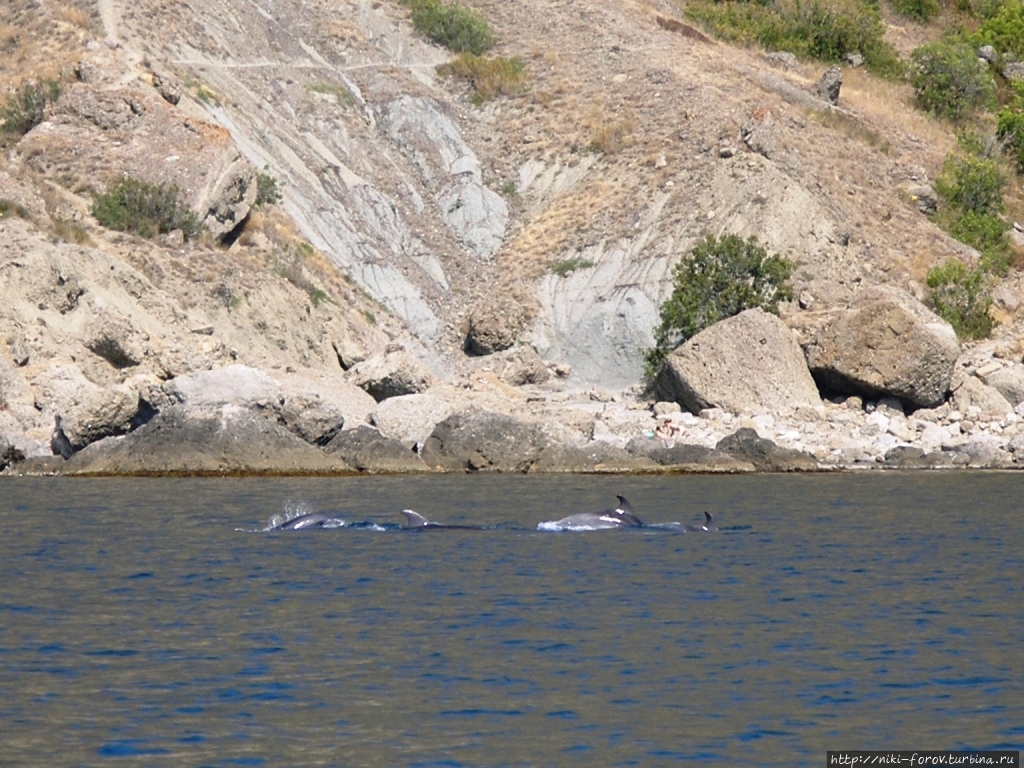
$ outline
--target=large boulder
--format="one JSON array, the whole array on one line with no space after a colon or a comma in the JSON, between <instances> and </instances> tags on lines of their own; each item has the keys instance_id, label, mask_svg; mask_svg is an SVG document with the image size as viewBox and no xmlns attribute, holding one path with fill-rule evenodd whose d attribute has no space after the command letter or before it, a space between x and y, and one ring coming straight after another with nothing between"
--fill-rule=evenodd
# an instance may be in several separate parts
<instances>
[{"instance_id":1,"label":"large boulder","mask_svg":"<svg viewBox=\"0 0 1024 768\"><path fill-rule=\"evenodd\" d=\"M525 327L526 319L521 302L517 301L506 295L490 298L472 309L470 313L464 351L473 355L487 355L513 347Z\"/></svg>"},{"instance_id":2,"label":"large boulder","mask_svg":"<svg viewBox=\"0 0 1024 768\"><path fill-rule=\"evenodd\" d=\"M456 406L447 400L428 392L400 396L387 399L377 405L376 409L370 414L370 420L384 436L391 438L410 448L419 448L424 444L437 424L457 410Z\"/></svg>"},{"instance_id":3,"label":"large boulder","mask_svg":"<svg viewBox=\"0 0 1024 768\"><path fill-rule=\"evenodd\" d=\"M390 345L384 350L376 353L366 360L354 366L349 372L353 383L368 393L378 402L392 397L423 392L435 382L435 377L428 367L412 354L399 345Z\"/></svg>"},{"instance_id":4,"label":"large boulder","mask_svg":"<svg viewBox=\"0 0 1024 768\"><path fill-rule=\"evenodd\" d=\"M217 407L228 405L249 408L272 408L278 401L280 390L279 384L262 371L243 365L232 365L221 368L177 376L166 383L163 388L175 401L190 408Z\"/></svg>"},{"instance_id":5,"label":"large boulder","mask_svg":"<svg viewBox=\"0 0 1024 768\"><path fill-rule=\"evenodd\" d=\"M349 470L345 464L310 445L278 424L252 410L233 406L193 409L181 405L163 411L138 429L121 437L110 437L92 444L72 456L64 467L67 474L235 474L264 472L287 473L328 473Z\"/></svg>"},{"instance_id":6,"label":"large boulder","mask_svg":"<svg viewBox=\"0 0 1024 768\"><path fill-rule=\"evenodd\" d=\"M840 312L821 329L805 350L811 372L824 389L843 394L853 394L876 398L884 396L895 397L915 407L934 407L945 401L960 348L953 328L908 293L891 287L879 286L865 291L855 298L846 311Z\"/></svg>"},{"instance_id":7,"label":"large boulder","mask_svg":"<svg viewBox=\"0 0 1024 768\"><path fill-rule=\"evenodd\" d=\"M336 456L353 468L360 471L372 473L399 472L427 472L427 466L414 451L397 440L385 436L371 427L362 425L357 428L340 432L325 446L324 451L330 456Z\"/></svg>"},{"instance_id":8,"label":"large boulder","mask_svg":"<svg viewBox=\"0 0 1024 768\"><path fill-rule=\"evenodd\" d=\"M428 466L446 470L463 471L467 470L482 471L527 472L534 468L544 450L551 445L551 440L538 425L523 422L506 415L471 408L449 416L437 425L423 447L422 456Z\"/></svg>"},{"instance_id":9,"label":"large boulder","mask_svg":"<svg viewBox=\"0 0 1024 768\"><path fill-rule=\"evenodd\" d=\"M36 404L40 411L62 416L62 426L72 450L79 450L90 443L108 436L123 434L129 430L139 411L140 404L138 392L124 384L107 388L101 387L88 380L76 365L65 365L52 367L32 380L37 400Z\"/></svg>"},{"instance_id":10,"label":"large boulder","mask_svg":"<svg viewBox=\"0 0 1024 768\"><path fill-rule=\"evenodd\" d=\"M1014 406L995 388L987 385L974 376L959 374L954 376L950 404L957 410L969 417L973 415L986 421L1001 420L1009 413L1014 412Z\"/></svg>"},{"instance_id":11,"label":"large boulder","mask_svg":"<svg viewBox=\"0 0 1024 768\"><path fill-rule=\"evenodd\" d=\"M985 383L999 392L1007 401L1011 405L1015 407L1024 401L1024 365L1015 364L1000 369L983 377Z\"/></svg>"},{"instance_id":12,"label":"large boulder","mask_svg":"<svg viewBox=\"0 0 1024 768\"><path fill-rule=\"evenodd\" d=\"M735 413L793 407L801 404L820 405L820 396L806 364L804 356L793 334L780 319L758 308L748 310L705 329L669 354L657 378L658 393L663 399L674 400L695 414L706 408L718 408Z\"/></svg>"}]
</instances>

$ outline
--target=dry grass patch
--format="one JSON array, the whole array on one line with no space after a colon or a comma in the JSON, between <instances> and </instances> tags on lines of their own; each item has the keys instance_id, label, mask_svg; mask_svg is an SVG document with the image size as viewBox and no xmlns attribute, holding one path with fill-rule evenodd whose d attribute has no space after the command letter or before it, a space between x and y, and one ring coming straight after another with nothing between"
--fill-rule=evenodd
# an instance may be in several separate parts
<instances>
[{"instance_id":1,"label":"dry grass patch","mask_svg":"<svg viewBox=\"0 0 1024 768\"><path fill-rule=\"evenodd\" d=\"M602 116L597 116L591 119L592 130L591 137L587 149L606 155L615 155L632 145L635 141L633 134L636 129L635 119L629 118L602 119Z\"/></svg>"},{"instance_id":2,"label":"dry grass patch","mask_svg":"<svg viewBox=\"0 0 1024 768\"><path fill-rule=\"evenodd\" d=\"M76 6L70 6L64 5L57 8L56 14L59 19L79 28L87 31L91 29L92 25L92 19L89 14Z\"/></svg>"},{"instance_id":3,"label":"dry grass patch","mask_svg":"<svg viewBox=\"0 0 1024 768\"><path fill-rule=\"evenodd\" d=\"M500 95L507 96L517 95L523 91L527 78L525 63L517 57L486 57L464 52L451 61L436 68L439 74L463 80L469 83L474 90L470 98L473 103L478 105Z\"/></svg>"}]
</instances>

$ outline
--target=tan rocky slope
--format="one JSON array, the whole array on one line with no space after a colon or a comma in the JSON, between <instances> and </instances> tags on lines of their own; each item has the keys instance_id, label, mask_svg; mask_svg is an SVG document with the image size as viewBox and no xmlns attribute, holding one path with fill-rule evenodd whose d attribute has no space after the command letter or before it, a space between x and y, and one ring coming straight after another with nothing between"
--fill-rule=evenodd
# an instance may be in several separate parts
<instances>
[{"instance_id":1,"label":"tan rocky slope","mask_svg":"<svg viewBox=\"0 0 1024 768\"><path fill-rule=\"evenodd\" d=\"M353 365L398 341L425 367L419 388L436 386L435 423L468 398L497 410L557 421L580 439L654 431L653 416L596 419L611 405L554 407L573 391L635 387L673 266L705 232L752 234L799 264L793 284L803 306L784 307L785 320L806 339L862 288L881 282L924 296L920 282L928 268L964 251L908 203L904 188L934 176L953 141L949 132L907 107L909 92L847 69L837 110L815 97L816 66L783 66L756 52L733 49L664 22L676 9L626 1L469 3L489 20L500 40L496 53L523 58L530 78L524 93L473 107L463 84L438 78L434 67L449 56L412 33L407 10L396 1L159 2L13 2L0 10L0 73L7 82L60 74L66 90L43 124L10 145L0 167L0 197L15 205L0 224L4 385L3 432L43 452L55 416L121 386L155 408L167 397L165 381L236 363L306 384L283 384L278 400L326 398L325 391L348 393L333 406L354 427L375 409ZM91 197L124 174L179 184L214 234L229 233L230 248L214 241L146 240L104 231L87 214ZM1003 288L998 338L972 357L972 371L993 354L1019 362L1019 281L1014 274ZM257 169L276 177L285 195L279 208L250 214ZM467 358L467 332L480 352L517 344L538 351L547 368L524 352ZM542 381L557 367L558 378L534 394L510 388L487 368L514 384Z\"/></svg>"}]
</instances>

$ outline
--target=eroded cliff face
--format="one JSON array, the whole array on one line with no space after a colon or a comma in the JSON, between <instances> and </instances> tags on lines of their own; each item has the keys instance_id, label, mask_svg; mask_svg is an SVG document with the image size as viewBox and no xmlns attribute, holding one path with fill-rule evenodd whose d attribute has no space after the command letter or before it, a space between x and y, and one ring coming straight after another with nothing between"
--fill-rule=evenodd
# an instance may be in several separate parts
<instances>
[{"instance_id":1,"label":"eroded cliff face","mask_svg":"<svg viewBox=\"0 0 1024 768\"><path fill-rule=\"evenodd\" d=\"M515 295L528 317L519 340L533 344L547 361L570 364L572 383L610 387L634 385L675 264L704 232L750 234L799 263L796 292L820 307L842 302L861 286L882 281L913 288L927 269L958 249L900 197L901 186L935 173L950 139L910 111L894 116L885 88L859 72L848 72L838 114L813 95L814 68L775 70L765 58L662 28L653 9L628 2L558 3L541 0L512 4L474 3L499 33L498 53L526 60L530 79L525 94L473 107L462 84L439 79L434 68L449 55L417 38L398 2L213 2L174 4L104 0L108 33L177 74L186 87L180 107L224 126L249 162L283 182L285 208L304 237L405 324L439 374L462 366L468 314L497 295Z\"/></svg>"},{"instance_id":2,"label":"eroded cliff face","mask_svg":"<svg viewBox=\"0 0 1024 768\"><path fill-rule=\"evenodd\" d=\"M309 369L334 377L391 343L400 342L442 379L499 364L479 355L520 343L534 347L565 387L621 389L636 385L674 266L704 233L752 235L799 264L793 285L805 310L841 306L867 284L891 284L921 295L920 279L930 267L961 251L904 198L902 189L936 174L954 138L905 104L908 91L847 69L837 110L814 95L819 68L789 64L715 43L663 19L675 9L624 0L472 2L499 34L497 54L524 59L529 79L522 93L473 106L466 85L437 75L450 54L418 38L398 0L217 0L177 3L71 0L59 7L17 0L3 9L0 74L12 81L60 74L66 91L41 125L8 146L0 173L0 198L14 201L26 215L4 224L5 286L22 296L59 292L65 299L11 302L2 315L7 347L29 353L17 389L51 366L74 361L97 385L114 387L140 372L160 379L237 362L265 370ZM88 212L91 197L125 172L180 184L226 244L142 240L98 228ZM134 344L137 368L94 359L88 331L112 306ZM1001 355L1019 358L1016 274L1003 286ZM274 176L284 196L280 206L250 214L255 172ZM804 330L816 321L795 305L782 310L789 326ZM39 436L51 426L53 413L35 396ZM130 276L131 290L107 291L108 274ZM31 253L46 279L30 276L24 254ZM70 307L67 289L72 284L86 287Z\"/></svg>"}]
</instances>

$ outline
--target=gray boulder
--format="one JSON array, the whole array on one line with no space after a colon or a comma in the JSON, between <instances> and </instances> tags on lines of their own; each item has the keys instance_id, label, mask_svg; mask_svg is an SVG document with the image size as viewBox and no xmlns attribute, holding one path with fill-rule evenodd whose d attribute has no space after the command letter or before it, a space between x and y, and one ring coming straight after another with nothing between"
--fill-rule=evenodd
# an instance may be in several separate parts
<instances>
[{"instance_id":1,"label":"gray boulder","mask_svg":"<svg viewBox=\"0 0 1024 768\"><path fill-rule=\"evenodd\" d=\"M378 402L393 397L421 392L429 388L436 381L433 373L419 359L399 345L389 345L385 350L376 353L366 360L354 366L349 373L354 384L368 393Z\"/></svg>"},{"instance_id":2,"label":"gray boulder","mask_svg":"<svg viewBox=\"0 0 1024 768\"><path fill-rule=\"evenodd\" d=\"M491 299L475 307L470 314L465 346L466 352L473 355L488 355L513 347L525 326L525 319L522 304L506 296Z\"/></svg>"},{"instance_id":3,"label":"gray boulder","mask_svg":"<svg viewBox=\"0 0 1024 768\"><path fill-rule=\"evenodd\" d=\"M400 396L389 398L378 404L369 417L372 424L385 436L398 441L409 448L414 449L423 445L437 424L455 412L456 406L442 398L428 392Z\"/></svg>"},{"instance_id":4,"label":"gray boulder","mask_svg":"<svg viewBox=\"0 0 1024 768\"><path fill-rule=\"evenodd\" d=\"M716 450L727 454L739 460L748 462L761 471L774 471L813 470L818 469L817 461L811 456L799 451L782 448L770 440L760 437L754 429L742 428L724 438L716 444Z\"/></svg>"},{"instance_id":5,"label":"gray boulder","mask_svg":"<svg viewBox=\"0 0 1024 768\"><path fill-rule=\"evenodd\" d=\"M217 407L228 405L249 408L271 408L276 405L280 394L280 387L271 377L259 370L243 365L232 365L221 368L177 376L164 384L163 389L175 401L190 408Z\"/></svg>"},{"instance_id":6,"label":"gray boulder","mask_svg":"<svg viewBox=\"0 0 1024 768\"><path fill-rule=\"evenodd\" d=\"M26 458L21 451L11 444L5 436L0 435L0 470L4 469L11 464L22 461Z\"/></svg>"},{"instance_id":7,"label":"gray boulder","mask_svg":"<svg viewBox=\"0 0 1024 768\"><path fill-rule=\"evenodd\" d=\"M662 466L699 471L719 471L723 470L738 471L752 469L752 464L721 451L700 445L677 442L671 443L657 439L637 437L629 441L625 449L630 455L647 457Z\"/></svg>"},{"instance_id":8,"label":"gray boulder","mask_svg":"<svg viewBox=\"0 0 1024 768\"><path fill-rule=\"evenodd\" d=\"M122 384L109 388L92 390L85 393L81 400L66 411L61 420L61 425L73 450L78 450L89 444L106 437L123 434L129 431L139 411L139 394L134 390Z\"/></svg>"},{"instance_id":9,"label":"gray boulder","mask_svg":"<svg viewBox=\"0 0 1024 768\"><path fill-rule=\"evenodd\" d=\"M839 393L862 395L873 398L889 395L918 407L934 407L945 401L960 348L953 328L908 293L891 287L879 286L868 290L856 297L847 310L839 313L821 329L805 349L808 364L815 378L823 388Z\"/></svg>"},{"instance_id":10,"label":"gray boulder","mask_svg":"<svg viewBox=\"0 0 1024 768\"><path fill-rule=\"evenodd\" d=\"M397 440L385 436L371 427L362 425L354 429L340 432L323 448L327 455L337 457L353 468L363 472L373 473L402 472L428 472L427 466L415 452Z\"/></svg>"},{"instance_id":11,"label":"gray boulder","mask_svg":"<svg viewBox=\"0 0 1024 768\"><path fill-rule=\"evenodd\" d=\"M451 415L437 425L423 447L422 456L427 466L452 471L482 471L527 472L533 470L543 451L553 443L538 425L522 422L513 417L472 408Z\"/></svg>"},{"instance_id":12,"label":"gray boulder","mask_svg":"<svg viewBox=\"0 0 1024 768\"><path fill-rule=\"evenodd\" d=\"M1020 81L1024 80L1024 62L1008 62L1003 67L1002 73L1005 78L1010 81Z\"/></svg>"},{"instance_id":13,"label":"gray boulder","mask_svg":"<svg viewBox=\"0 0 1024 768\"><path fill-rule=\"evenodd\" d=\"M985 421L1000 420L1014 410L1014 406L995 388L987 385L974 376L958 374L954 379L952 387L953 391L950 400L952 407L966 415L971 408L979 409L974 413Z\"/></svg>"},{"instance_id":14,"label":"gray boulder","mask_svg":"<svg viewBox=\"0 0 1024 768\"><path fill-rule=\"evenodd\" d=\"M129 319L120 314L105 308L95 315L89 322L86 328L84 342L85 346L95 354L104 359L115 368L121 369L139 365L145 357L145 343L140 333L134 328Z\"/></svg>"},{"instance_id":15,"label":"gray boulder","mask_svg":"<svg viewBox=\"0 0 1024 768\"><path fill-rule=\"evenodd\" d=\"M124 436L107 438L91 444L68 459L64 472L68 474L240 474L262 472L287 473L329 473L348 470L345 464L310 445L281 426L252 410L230 406L194 410L181 406L175 406L160 413L138 429Z\"/></svg>"},{"instance_id":16,"label":"gray boulder","mask_svg":"<svg viewBox=\"0 0 1024 768\"><path fill-rule=\"evenodd\" d=\"M984 377L985 384L997 390L1006 400L1010 405L1015 407L1024 401L1024 365L1016 364L1011 366L1004 367Z\"/></svg>"},{"instance_id":17,"label":"gray boulder","mask_svg":"<svg viewBox=\"0 0 1024 768\"><path fill-rule=\"evenodd\" d=\"M504 382L513 386L520 386L545 383L550 379L551 374L543 360L533 347L528 345L520 345L511 350L507 357L501 370L500 378Z\"/></svg>"},{"instance_id":18,"label":"gray boulder","mask_svg":"<svg viewBox=\"0 0 1024 768\"><path fill-rule=\"evenodd\" d=\"M657 467L657 463L649 457L632 454L623 449L601 440L593 440L582 446L569 445L553 442L541 451L537 461L530 469L535 472L632 472L652 469Z\"/></svg>"},{"instance_id":19,"label":"gray boulder","mask_svg":"<svg viewBox=\"0 0 1024 768\"><path fill-rule=\"evenodd\" d=\"M798 343L790 330L778 318L759 309L751 309L720 322L700 332L670 354L658 375L656 385L660 397L676 401L695 414L706 408L719 408L735 413L791 407L801 404L820 405L820 397Z\"/></svg>"},{"instance_id":20,"label":"gray boulder","mask_svg":"<svg viewBox=\"0 0 1024 768\"><path fill-rule=\"evenodd\" d=\"M815 88L816 94L833 105L837 105L839 100L839 96L843 78L841 68L837 66L833 66L824 73L817 82Z\"/></svg>"}]
</instances>

